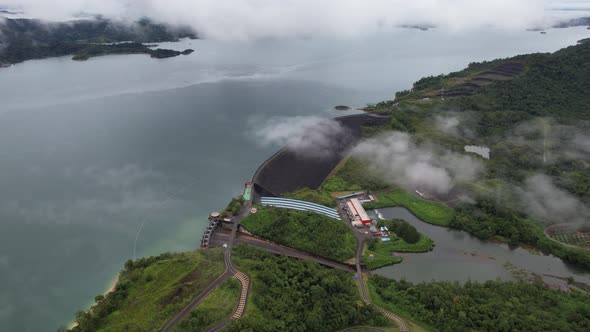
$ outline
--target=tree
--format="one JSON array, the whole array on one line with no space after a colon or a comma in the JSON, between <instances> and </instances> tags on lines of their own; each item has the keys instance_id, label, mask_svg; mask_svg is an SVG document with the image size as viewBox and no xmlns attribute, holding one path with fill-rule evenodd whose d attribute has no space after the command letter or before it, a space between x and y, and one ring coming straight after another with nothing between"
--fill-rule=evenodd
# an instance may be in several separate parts
<instances>
[{"instance_id":1,"label":"tree","mask_svg":"<svg viewBox=\"0 0 590 332\"><path fill-rule=\"evenodd\" d=\"M408 243L417 243L420 239L420 235L416 228L404 220L395 220L393 230L398 236Z\"/></svg>"},{"instance_id":2,"label":"tree","mask_svg":"<svg viewBox=\"0 0 590 332\"><path fill-rule=\"evenodd\" d=\"M101 294L98 295L94 297L96 298L94 298L96 303L101 303L105 298L105 296Z\"/></svg>"}]
</instances>

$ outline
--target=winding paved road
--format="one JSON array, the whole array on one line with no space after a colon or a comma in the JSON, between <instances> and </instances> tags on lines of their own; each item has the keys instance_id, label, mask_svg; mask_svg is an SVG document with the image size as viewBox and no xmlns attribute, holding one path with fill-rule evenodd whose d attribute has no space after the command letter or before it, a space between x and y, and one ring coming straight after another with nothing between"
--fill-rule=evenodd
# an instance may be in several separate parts
<instances>
[{"instance_id":1,"label":"winding paved road","mask_svg":"<svg viewBox=\"0 0 590 332\"><path fill-rule=\"evenodd\" d=\"M224 258L225 270L221 275L191 301L171 320L162 328L161 332L169 332L199 304L215 289L224 281L229 278L234 276L238 273L244 274L234 268L231 262L231 255L233 243L237 232L239 221L249 214L251 207L251 200L244 202L244 203L238 215L233 217L233 222L230 236L224 249ZM246 290L242 285L241 290L240 299L247 298L250 291L249 281L246 285ZM232 315L233 318L237 311L241 309L241 310L238 316L241 316L245 311L245 305L241 308L238 306ZM215 327L223 328L228 321L224 321Z\"/></svg>"},{"instance_id":2,"label":"winding paved road","mask_svg":"<svg viewBox=\"0 0 590 332\"><path fill-rule=\"evenodd\" d=\"M199 304L214 290L224 281L233 275L228 268L226 263L226 268L224 272L214 281L206 288L192 300L171 320L160 330L163 332L168 332L172 330L175 326ZM227 249L223 256L227 256Z\"/></svg>"},{"instance_id":3,"label":"winding paved road","mask_svg":"<svg viewBox=\"0 0 590 332\"><path fill-rule=\"evenodd\" d=\"M361 297L365 303L371 305L370 299L368 295L367 289L365 284L362 272L361 262L361 258L363 249L364 240L364 236L357 236L357 247L355 256L356 264L357 276L361 290ZM373 307L384 315L384 316L393 321L400 327L400 332L410 332L402 318L374 304L372 304Z\"/></svg>"},{"instance_id":4,"label":"winding paved road","mask_svg":"<svg viewBox=\"0 0 590 332\"><path fill-rule=\"evenodd\" d=\"M363 249L364 245L364 241L371 237L367 235L354 228L350 222L345 218L344 218L345 222L351 229L357 240L357 247L355 253L355 259L356 271L360 289L362 299L366 304L371 305L389 319L395 322L400 328L400 332L410 332L406 325L402 318L397 315L386 310L374 304L371 304L363 276L361 262ZM341 213L345 217L346 213Z\"/></svg>"},{"instance_id":5,"label":"winding paved road","mask_svg":"<svg viewBox=\"0 0 590 332\"><path fill-rule=\"evenodd\" d=\"M355 270L352 265L347 264L326 258L310 254L306 252L282 245L266 240L262 239L243 233L239 233L236 238L236 242L246 243L264 250L267 252L274 254L282 254L291 257L313 261L321 265L350 272L354 272Z\"/></svg>"}]
</instances>

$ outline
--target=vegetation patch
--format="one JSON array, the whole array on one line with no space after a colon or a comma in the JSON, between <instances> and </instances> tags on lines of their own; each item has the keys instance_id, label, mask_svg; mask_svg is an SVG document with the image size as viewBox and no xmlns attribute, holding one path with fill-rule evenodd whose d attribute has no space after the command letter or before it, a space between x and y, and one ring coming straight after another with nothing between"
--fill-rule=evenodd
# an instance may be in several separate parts
<instances>
[{"instance_id":1,"label":"vegetation patch","mask_svg":"<svg viewBox=\"0 0 590 332\"><path fill-rule=\"evenodd\" d=\"M395 255L394 247L397 247L398 243L404 241L398 238L394 238L391 242L380 242L377 240L370 240L370 242L364 246L363 253L361 259L362 263L369 269L372 270L383 267L399 263L401 263L403 259L400 257Z\"/></svg>"},{"instance_id":2,"label":"vegetation patch","mask_svg":"<svg viewBox=\"0 0 590 332\"><path fill-rule=\"evenodd\" d=\"M356 245L356 239L349 227L342 222L316 213L285 209L260 207L256 213L249 215L240 223L250 231L259 236L280 244L295 248L306 252L340 261L345 261L354 256Z\"/></svg>"},{"instance_id":3,"label":"vegetation patch","mask_svg":"<svg viewBox=\"0 0 590 332\"><path fill-rule=\"evenodd\" d=\"M95 298L97 302L88 312L80 311L76 314L76 320L78 324L72 331L150 331L159 330L193 298L197 295L222 273L224 269L222 249L210 249L193 252L170 254L166 253L156 257L144 258L134 261L129 260L120 274L119 280L114 291L106 296L99 295Z\"/></svg>"},{"instance_id":4,"label":"vegetation patch","mask_svg":"<svg viewBox=\"0 0 590 332\"><path fill-rule=\"evenodd\" d=\"M402 239L409 244L415 244L420 241L420 233L416 229L416 228L404 220L398 219L393 220L380 220L377 225L379 227L383 227L383 226L387 227L391 231L392 231L398 236Z\"/></svg>"},{"instance_id":5,"label":"vegetation patch","mask_svg":"<svg viewBox=\"0 0 590 332\"><path fill-rule=\"evenodd\" d=\"M580 247L586 249L590 249L590 225L570 224L558 224L547 227L545 231L548 237L555 240L566 244Z\"/></svg>"},{"instance_id":6,"label":"vegetation patch","mask_svg":"<svg viewBox=\"0 0 590 332\"><path fill-rule=\"evenodd\" d=\"M283 197L305 201L331 207L336 207L335 201L328 191L323 190L319 189L315 190L304 187L295 191L288 193L282 195Z\"/></svg>"},{"instance_id":7,"label":"vegetation patch","mask_svg":"<svg viewBox=\"0 0 590 332\"><path fill-rule=\"evenodd\" d=\"M402 262L402 258L395 255L395 252L408 253L418 253L431 251L434 246L433 241L425 235L418 233L415 228L402 220L390 220L378 222L378 227L385 226L391 231L395 232L398 236L391 234L389 242L383 242L378 239L372 239L366 242L363 252L362 261L370 270Z\"/></svg>"},{"instance_id":8,"label":"vegetation patch","mask_svg":"<svg viewBox=\"0 0 590 332\"><path fill-rule=\"evenodd\" d=\"M420 199L413 195L399 189L394 190L382 193L376 194L377 201L365 204L366 209L373 209L377 208L401 206L407 209L423 221L436 225L443 226L448 226L455 215L454 210L445 204L437 202Z\"/></svg>"},{"instance_id":9,"label":"vegetation patch","mask_svg":"<svg viewBox=\"0 0 590 332\"><path fill-rule=\"evenodd\" d=\"M243 206L244 200L242 196L237 196L239 197L234 197L227 206L221 213L220 215L224 218L228 216L234 216L238 214Z\"/></svg>"},{"instance_id":10,"label":"vegetation patch","mask_svg":"<svg viewBox=\"0 0 590 332\"><path fill-rule=\"evenodd\" d=\"M389 187L385 183L382 178L375 174L375 172L370 170L368 166L361 161L354 158L350 158L338 166L338 167L324 182L321 187L322 189L330 192L347 191L370 190L383 190Z\"/></svg>"},{"instance_id":11,"label":"vegetation patch","mask_svg":"<svg viewBox=\"0 0 590 332\"><path fill-rule=\"evenodd\" d=\"M240 293L240 282L232 278L226 280L216 289L186 317L172 330L175 332L194 332L207 331L214 326L224 320L229 318L238 302Z\"/></svg>"},{"instance_id":12,"label":"vegetation patch","mask_svg":"<svg viewBox=\"0 0 590 332\"><path fill-rule=\"evenodd\" d=\"M541 283L490 281L483 283L467 282L463 284L456 282L436 282L413 284L404 280L398 281L388 279L377 275L370 278L370 288L373 301L380 306L397 313L401 313L424 322L430 326L436 326L436 331L588 331L590 327L590 304L587 295L577 292L567 293L545 289Z\"/></svg>"},{"instance_id":13,"label":"vegetation patch","mask_svg":"<svg viewBox=\"0 0 590 332\"><path fill-rule=\"evenodd\" d=\"M92 57L107 55L122 54L147 54L154 58L166 58L178 56L182 54L186 55L191 54L194 50L188 49L182 52L168 49L160 49L160 48L153 50L147 45L141 43L129 42L130 43L107 44L100 44L80 45L78 50L75 53L72 59L78 61L85 61Z\"/></svg>"},{"instance_id":14,"label":"vegetation patch","mask_svg":"<svg viewBox=\"0 0 590 332\"><path fill-rule=\"evenodd\" d=\"M354 326L392 326L391 322L361 300L352 273L323 267L316 263L282 256L278 257L249 246L242 244L234 247L232 258L239 269L252 277L252 287L246 315L226 327L228 331L335 331Z\"/></svg>"}]
</instances>

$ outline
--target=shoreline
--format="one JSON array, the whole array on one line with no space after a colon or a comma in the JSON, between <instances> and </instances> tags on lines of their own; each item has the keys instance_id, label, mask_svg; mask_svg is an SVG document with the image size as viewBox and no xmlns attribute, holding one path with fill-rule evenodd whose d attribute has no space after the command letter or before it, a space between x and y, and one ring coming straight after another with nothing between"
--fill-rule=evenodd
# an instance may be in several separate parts
<instances>
[{"instance_id":1,"label":"shoreline","mask_svg":"<svg viewBox=\"0 0 590 332\"><path fill-rule=\"evenodd\" d=\"M120 277L119 273L117 273L117 274L113 279L111 282L110 287L101 294L106 298L110 293L114 292L118 283L119 283ZM74 320L68 325L67 329L70 330L74 328L78 325L74 318ZM89 307L87 311L90 311L95 304L93 304Z\"/></svg>"}]
</instances>

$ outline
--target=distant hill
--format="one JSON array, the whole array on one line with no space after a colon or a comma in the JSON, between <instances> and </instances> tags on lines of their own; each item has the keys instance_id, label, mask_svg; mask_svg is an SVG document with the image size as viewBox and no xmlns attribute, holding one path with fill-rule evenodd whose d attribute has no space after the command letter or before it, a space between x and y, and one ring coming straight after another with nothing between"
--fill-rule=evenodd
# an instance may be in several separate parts
<instances>
[{"instance_id":1,"label":"distant hill","mask_svg":"<svg viewBox=\"0 0 590 332\"><path fill-rule=\"evenodd\" d=\"M94 19L88 19L65 22L47 22L35 19L13 19L7 18L0 22L0 65L19 63L26 60L68 55L81 53L83 59L89 53L109 54L114 53L123 53L122 48L102 47L101 52L96 52L97 44L124 42L145 43L176 41L181 38L198 38L197 33L188 27L176 27L155 23L148 19L143 19L130 23L118 22L98 17ZM148 53L145 46L141 52L136 48L127 53Z\"/></svg>"},{"instance_id":2,"label":"distant hill","mask_svg":"<svg viewBox=\"0 0 590 332\"><path fill-rule=\"evenodd\" d=\"M579 26L588 26L590 29L590 17L581 17L583 18L578 18L572 19L558 23L553 26L555 28L563 28Z\"/></svg>"}]
</instances>

